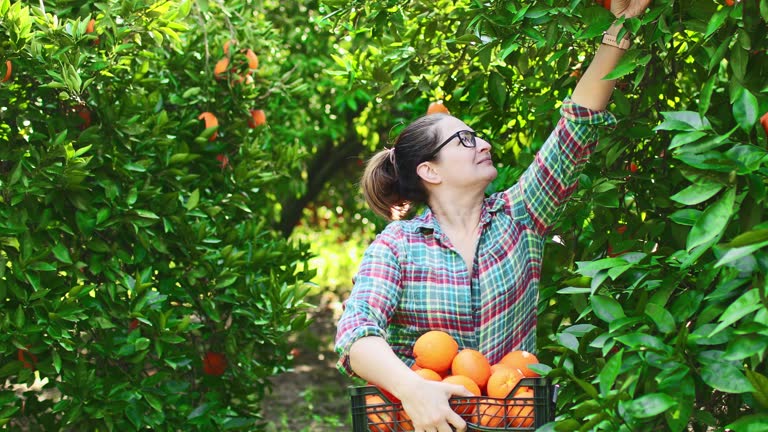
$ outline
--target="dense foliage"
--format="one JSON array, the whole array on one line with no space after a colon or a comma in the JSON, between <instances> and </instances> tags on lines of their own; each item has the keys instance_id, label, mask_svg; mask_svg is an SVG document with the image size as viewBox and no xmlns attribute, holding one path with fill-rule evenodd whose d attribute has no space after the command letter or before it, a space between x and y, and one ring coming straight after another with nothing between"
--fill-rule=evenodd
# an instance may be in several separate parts
<instances>
[{"instance_id":1,"label":"dense foliage","mask_svg":"<svg viewBox=\"0 0 768 432\"><path fill-rule=\"evenodd\" d=\"M646 15L624 22L636 43L610 77L619 79L610 108L620 120L617 128L603 131L598 148L580 179L581 187L563 215L548 248L541 288L539 353L549 377L560 385L557 421L548 428L558 430L703 430L727 427L738 432L768 428L768 382L765 357L768 346L768 304L766 288L768 229L763 217L766 204L766 136L758 120L768 109L768 24L768 1L718 2L710 0L655 1ZM337 59L336 73L347 78L351 89L364 90L374 96L359 124L370 150L382 148L388 128L421 115L430 101L443 100L450 111L493 139L495 158L503 163L493 190L512 184L543 142L557 119L557 107L572 89L614 16L591 1L405 1L353 2L325 0L330 25L349 34Z\"/></svg>"},{"instance_id":2,"label":"dense foliage","mask_svg":"<svg viewBox=\"0 0 768 432\"><path fill-rule=\"evenodd\" d=\"M0 425L35 430L256 430L269 377L290 367L289 336L306 327L305 283L312 278L307 245L288 242L273 226L281 204L273 190L286 181L299 159L295 143L284 143L283 126L272 129L269 122L281 116L280 104L304 87L283 62L291 47L262 15L269 5L254 2L126 1L80 2L70 1L16 2L0 0L0 59L3 63L0 89L0 384ZM218 68L225 57L229 66Z\"/></svg>"}]
</instances>

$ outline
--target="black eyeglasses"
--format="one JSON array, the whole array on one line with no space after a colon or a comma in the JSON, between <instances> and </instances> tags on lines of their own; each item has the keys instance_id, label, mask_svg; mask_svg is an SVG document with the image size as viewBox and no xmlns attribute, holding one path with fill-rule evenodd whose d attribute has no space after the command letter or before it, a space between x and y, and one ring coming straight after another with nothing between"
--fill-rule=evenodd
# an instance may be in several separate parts
<instances>
[{"instance_id":1,"label":"black eyeglasses","mask_svg":"<svg viewBox=\"0 0 768 432\"><path fill-rule=\"evenodd\" d=\"M426 157L425 161L433 159L442 148L450 142L456 138L459 138L460 144L467 148L475 148L477 145L476 137L477 139L478 135L476 132L468 130L460 130L450 136L444 141L432 152Z\"/></svg>"}]
</instances>

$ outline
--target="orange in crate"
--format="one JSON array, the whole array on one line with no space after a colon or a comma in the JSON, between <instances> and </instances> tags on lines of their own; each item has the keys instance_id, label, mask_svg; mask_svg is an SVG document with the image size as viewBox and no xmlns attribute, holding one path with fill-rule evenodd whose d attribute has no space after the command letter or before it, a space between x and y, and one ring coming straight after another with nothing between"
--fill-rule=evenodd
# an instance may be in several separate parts
<instances>
[{"instance_id":1,"label":"orange in crate","mask_svg":"<svg viewBox=\"0 0 768 432\"><path fill-rule=\"evenodd\" d=\"M510 366L514 369L520 369L525 377L539 377L539 374L528 368L528 365L533 364L539 364L537 357L533 354L529 352L520 350L511 351L502 358L499 363L505 364Z\"/></svg>"},{"instance_id":2,"label":"orange in crate","mask_svg":"<svg viewBox=\"0 0 768 432\"><path fill-rule=\"evenodd\" d=\"M524 377L523 373L519 369L505 368L500 368L488 378L487 389L487 396L494 398L506 398Z\"/></svg>"},{"instance_id":3,"label":"orange in crate","mask_svg":"<svg viewBox=\"0 0 768 432\"><path fill-rule=\"evenodd\" d=\"M479 396L481 395L481 391L479 387L471 378L460 375L452 375L441 380L444 382L462 385L474 395ZM451 405L455 412L461 415L471 414L475 407L470 403L463 402L466 398L451 399Z\"/></svg>"},{"instance_id":4,"label":"orange in crate","mask_svg":"<svg viewBox=\"0 0 768 432\"><path fill-rule=\"evenodd\" d=\"M485 387L488 380L491 374L491 366L486 357L479 351L471 349L463 349L453 358L451 369L452 374L466 376L472 379L481 389Z\"/></svg>"},{"instance_id":5,"label":"orange in crate","mask_svg":"<svg viewBox=\"0 0 768 432\"><path fill-rule=\"evenodd\" d=\"M516 427L529 427L533 426L534 418L534 405L525 403L528 401L520 400L511 403L515 404L508 407L509 426ZM529 400L533 400L534 394L531 390L516 393L516 398L524 398Z\"/></svg>"},{"instance_id":6,"label":"orange in crate","mask_svg":"<svg viewBox=\"0 0 768 432\"><path fill-rule=\"evenodd\" d=\"M433 330L422 334L416 341L413 347L413 352L416 365L422 368L426 368L431 369L438 373L442 373L451 368L452 361L458 352L458 344L454 338L448 333L441 331Z\"/></svg>"},{"instance_id":7,"label":"orange in crate","mask_svg":"<svg viewBox=\"0 0 768 432\"><path fill-rule=\"evenodd\" d=\"M477 414L472 417L472 423L487 427L501 427L506 426L507 418L507 410L506 401L499 399L483 398L478 403L477 410Z\"/></svg>"},{"instance_id":8,"label":"orange in crate","mask_svg":"<svg viewBox=\"0 0 768 432\"><path fill-rule=\"evenodd\" d=\"M367 413L369 430L372 432L395 432L395 424L397 420L397 412L394 405L387 402L381 397L376 395L368 395L366 398Z\"/></svg>"}]
</instances>

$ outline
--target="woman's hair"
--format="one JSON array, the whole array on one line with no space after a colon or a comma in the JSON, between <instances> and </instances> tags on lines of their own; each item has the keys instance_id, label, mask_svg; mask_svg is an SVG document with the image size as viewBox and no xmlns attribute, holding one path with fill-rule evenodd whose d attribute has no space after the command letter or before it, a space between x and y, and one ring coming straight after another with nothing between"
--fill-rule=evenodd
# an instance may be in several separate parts
<instances>
[{"instance_id":1,"label":"woman's hair","mask_svg":"<svg viewBox=\"0 0 768 432\"><path fill-rule=\"evenodd\" d=\"M363 195L370 208L377 214L388 220L402 219L415 204L426 204L427 192L416 170L417 166L426 160L439 143L439 134L435 125L441 120L449 116L445 114L431 114L419 118L407 126L397 137L392 148L382 150L373 155L367 164L361 180Z\"/></svg>"}]
</instances>

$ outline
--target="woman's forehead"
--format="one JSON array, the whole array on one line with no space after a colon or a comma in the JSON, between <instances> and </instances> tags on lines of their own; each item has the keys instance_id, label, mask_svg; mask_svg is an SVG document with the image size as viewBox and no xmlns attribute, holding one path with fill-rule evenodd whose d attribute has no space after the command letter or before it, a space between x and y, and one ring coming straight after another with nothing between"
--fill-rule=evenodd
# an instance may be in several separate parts
<instances>
[{"instance_id":1,"label":"woman's forehead","mask_svg":"<svg viewBox=\"0 0 768 432\"><path fill-rule=\"evenodd\" d=\"M442 141L451 135L461 130L473 130L464 123L464 122L454 117L450 116L446 116L435 125L438 131L439 136Z\"/></svg>"}]
</instances>

